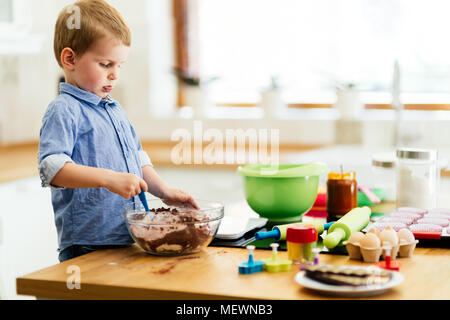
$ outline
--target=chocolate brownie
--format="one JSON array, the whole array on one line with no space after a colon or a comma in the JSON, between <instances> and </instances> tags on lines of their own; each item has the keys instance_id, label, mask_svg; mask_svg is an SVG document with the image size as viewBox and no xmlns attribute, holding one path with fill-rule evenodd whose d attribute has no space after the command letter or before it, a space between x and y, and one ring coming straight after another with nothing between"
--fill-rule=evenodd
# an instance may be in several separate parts
<instances>
[{"instance_id":1,"label":"chocolate brownie","mask_svg":"<svg viewBox=\"0 0 450 320\"><path fill-rule=\"evenodd\" d=\"M352 267L344 266L322 265L312 265L304 268L306 277L310 278L323 283L334 285L366 286L369 285L382 284L391 280L391 273L386 270L374 267L373 268L367 267Z\"/></svg>"}]
</instances>

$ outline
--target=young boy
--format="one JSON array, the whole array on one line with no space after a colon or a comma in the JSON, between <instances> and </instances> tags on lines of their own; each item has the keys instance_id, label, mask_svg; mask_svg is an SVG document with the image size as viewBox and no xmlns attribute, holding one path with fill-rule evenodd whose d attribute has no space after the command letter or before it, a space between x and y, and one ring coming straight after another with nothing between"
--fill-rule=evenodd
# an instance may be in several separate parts
<instances>
[{"instance_id":1,"label":"young boy","mask_svg":"<svg viewBox=\"0 0 450 320\"><path fill-rule=\"evenodd\" d=\"M109 94L118 82L120 66L126 61L131 41L130 30L118 11L102 0L80 0L73 5L79 10L62 10L55 25L54 52L57 60L65 75L65 83L60 84L60 95L50 103L42 121L38 159L42 187L52 186L51 191L59 244L59 261L63 261L98 249L130 246L133 241L127 229L122 211L128 201L140 201L137 195L143 191L149 192L169 204L183 203L199 208L194 199L184 191L168 187L155 171L123 109ZM77 28L74 22L74 12L79 14L80 22Z\"/></svg>"}]
</instances>

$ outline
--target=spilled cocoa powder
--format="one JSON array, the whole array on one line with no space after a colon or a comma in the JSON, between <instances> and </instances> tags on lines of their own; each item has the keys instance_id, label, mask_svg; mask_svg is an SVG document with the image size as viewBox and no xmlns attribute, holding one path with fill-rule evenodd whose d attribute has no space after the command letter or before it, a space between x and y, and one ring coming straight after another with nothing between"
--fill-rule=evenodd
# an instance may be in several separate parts
<instances>
[{"instance_id":1,"label":"spilled cocoa powder","mask_svg":"<svg viewBox=\"0 0 450 320\"><path fill-rule=\"evenodd\" d=\"M180 261L184 260L193 259L197 259L201 257L197 256L194 256L192 257L182 257L178 258L174 261L169 262L164 268L157 270L153 271L149 271L152 273L157 274L165 274L169 272L176 267L176 266Z\"/></svg>"},{"instance_id":2,"label":"spilled cocoa powder","mask_svg":"<svg viewBox=\"0 0 450 320\"><path fill-rule=\"evenodd\" d=\"M172 263L170 264L164 268L159 270L153 271L151 271L151 273L160 274L165 274L169 272L174 268L175 268L176 264L177 263Z\"/></svg>"}]
</instances>

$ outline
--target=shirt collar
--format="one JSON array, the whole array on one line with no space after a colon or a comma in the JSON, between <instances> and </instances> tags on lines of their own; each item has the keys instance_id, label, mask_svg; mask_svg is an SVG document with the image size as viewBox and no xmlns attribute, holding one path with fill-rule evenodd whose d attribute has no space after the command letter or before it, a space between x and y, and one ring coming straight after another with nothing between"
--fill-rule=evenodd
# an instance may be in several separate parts
<instances>
[{"instance_id":1,"label":"shirt collar","mask_svg":"<svg viewBox=\"0 0 450 320\"><path fill-rule=\"evenodd\" d=\"M95 105L101 105L106 104L110 106L116 106L118 103L109 95L105 98L104 99L92 93L79 88L72 85L68 83L63 82L61 83L60 84L60 93L65 93L69 94L78 99L81 100L88 102Z\"/></svg>"}]
</instances>

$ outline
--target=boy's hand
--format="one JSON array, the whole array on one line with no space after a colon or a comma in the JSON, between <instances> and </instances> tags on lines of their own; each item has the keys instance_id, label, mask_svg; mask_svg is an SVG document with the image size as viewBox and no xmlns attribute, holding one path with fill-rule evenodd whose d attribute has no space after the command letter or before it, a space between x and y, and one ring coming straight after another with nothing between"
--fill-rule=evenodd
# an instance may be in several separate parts
<instances>
[{"instance_id":1,"label":"boy's hand","mask_svg":"<svg viewBox=\"0 0 450 320\"><path fill-rule=\"evenodd\" d=\"M184 191L178 189L168 188L164 193L164 194L162 198L163 202L167 204L167 205L176 206L190 206L194 208L195 209L200 209L199 205L196 202L193 197Z\"/></svg>"},{"instance_id":2,"label":"boy's hand","mask_svg":"<svg viewBox=\"0 0 450 320\"><path fill-rule=\"evenodd\" d=\"M129 199L139 194L143 191L147 192L148 188L147 183L136 175L130 173L112 172L108 177L105 186L108 190L121 196L126 199Z\"/></svg>"}]
</instances>

